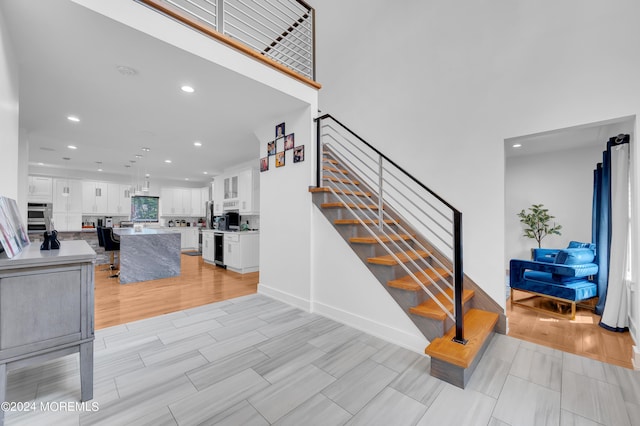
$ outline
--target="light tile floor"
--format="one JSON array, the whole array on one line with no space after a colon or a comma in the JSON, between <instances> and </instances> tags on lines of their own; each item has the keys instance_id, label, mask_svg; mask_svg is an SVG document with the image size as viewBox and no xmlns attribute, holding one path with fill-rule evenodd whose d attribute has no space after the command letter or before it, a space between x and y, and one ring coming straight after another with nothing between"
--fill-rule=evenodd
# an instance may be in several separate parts
<instances>
[{"instance_id":1,"label":"light tile floor","mask_svg":"<svg viewBox=\"0 0 640 426\"><path fill-rule=\"evenodd\" d=\"M5 425L186 425L205 424L228 425L473 425L640 425L640 373L501 335L495 335L465 391L429 376L430 359L317 315L307 313L261 295L252 295L96 331L94 400L96 411L56 411L56 403L79 401L78 355L70 355L35 367L19 369L9 374L7 400L30 403L31 412L7 412ZM50 403L48 412L40 404Z\"/></svg>"}]
</instances>

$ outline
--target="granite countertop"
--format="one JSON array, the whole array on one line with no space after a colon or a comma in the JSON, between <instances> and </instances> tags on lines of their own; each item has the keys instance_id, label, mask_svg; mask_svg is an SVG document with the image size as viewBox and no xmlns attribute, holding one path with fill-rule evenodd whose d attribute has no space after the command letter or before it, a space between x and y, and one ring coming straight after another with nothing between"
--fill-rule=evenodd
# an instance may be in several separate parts
<instances>
[{"instance_id":1,"label":"granite countertop","mask_svg":"<svg viewBox=\"0 0 640 426\"><path fill-rule=\"evenodd\" d=\"M259 230L239 231L225 231L213 229L202 229L202 232L220 233L239 234L243 234L241 235L248 234L259 234Z\"/></svg>"}]
</instances>

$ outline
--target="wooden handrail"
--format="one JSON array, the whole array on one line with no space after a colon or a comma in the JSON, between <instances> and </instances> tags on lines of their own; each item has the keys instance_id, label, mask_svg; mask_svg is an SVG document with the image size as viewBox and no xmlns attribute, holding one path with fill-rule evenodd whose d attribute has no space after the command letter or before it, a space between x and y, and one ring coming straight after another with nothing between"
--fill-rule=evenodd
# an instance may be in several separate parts
<instances>
[{"instance_id":1,"label":"wooden handrail","mask_svg":"<svg viewBox=\"0 0 640 426\"><path fill-rule=\"evenodd\" d=\"M319 90L322 86L317 82L306 77L269 58L238 41L215 30L208 26L194 20L190 17L171 7L166 5L160 0L137 0L137 1L157 10L174 19L221 42L278 70L299 81Z\"/></svg>"}]
</instances>

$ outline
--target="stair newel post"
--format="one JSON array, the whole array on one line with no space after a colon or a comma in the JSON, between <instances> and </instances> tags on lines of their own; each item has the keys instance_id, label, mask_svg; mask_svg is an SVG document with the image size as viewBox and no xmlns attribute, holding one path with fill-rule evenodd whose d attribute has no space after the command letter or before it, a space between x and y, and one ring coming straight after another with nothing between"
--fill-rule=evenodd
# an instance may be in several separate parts
<instances>
[{"instance_id":1,"label":"stair newel post","mask_svg":"<svg viewBox=\"0 0 640 426\"><path fill-rule=\"evenodd\" d=\"M464 315L463 308L463 280L462 247L462 213L454 209L454 277L455 313L456 333L453 341L464 345L468 342L464 338L464 330L463 319Z\"/></svg>"},{"instance_id":2,"label":"stair newel post","mask_svg":"<svg viewBox=\"0 0 640 426\"><path fill-rule=\"evenodd\" d=\"M321 187L322 179L322 160L321 137L321 118L316 118L315 123L316 121L316 157L317 161L316 174L316 187L319 188Z\"/></svg>"},{"instance_id":3,"label":"stair newel post","mask_svg":"<svg viewBox=\"0 0 640 426\"><path fill-rule=\"evenodd\" d=\"M383 232L383 172L383 158L380 154L378 162L379 164L378 178L379 176L378 183L378 219L379 223L378 226L380 231Z\"/></svg>"},{"instance_id":4,"label":"stair newel post","mask_svg":"<svg viewBox=\"0 0 640 426\"><path fill-rule=\"evenodd\" d=\"M225 0L218 0L216 6L216 29L219 33L224 34L225 29L224 26L224 14L225 14L224 10L224 6Z\"/></svg>"}]
</instances>

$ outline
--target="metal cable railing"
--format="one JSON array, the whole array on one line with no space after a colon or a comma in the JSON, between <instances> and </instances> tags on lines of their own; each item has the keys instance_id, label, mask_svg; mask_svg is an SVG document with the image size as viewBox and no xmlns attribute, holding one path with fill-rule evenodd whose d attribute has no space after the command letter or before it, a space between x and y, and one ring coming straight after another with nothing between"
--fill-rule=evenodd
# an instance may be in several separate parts
<instances>
[{"instance_id":1,"label":"metal cable railing","mask_svg":"<svg viewBox=\"0 0 640 426\"><path fill-rule=\"evenodd\" d=\"M327 188L349 213L384 250L457 326L454 341L464 344L462 297L463 288L462 249L462 214L450 204L330 115L326 114L316 119L317 131L317 186ZM322 164L326 159L335 160L339 165L355 175L360 183L357 190L344 181L345 175L334 167ZM444 305L445 300L454 306L453 314ZM411 230L405 224L411 223ZM452 291L452 298L446 290Z\"/></svg>"},{"instance_id":2,"label":"metal cable railing","mask_svg":"<svg viewBox=\"0 0 640 426\"><path fill-rule=\"evenodd\" d=\"M311 80L315 79L315 21L315 10L302 0L135 0L167 13L166 7L179 13L182 22L187 23L191 20L242 43L261 55L269 58Z\"/></svg>"}]
</instances>

